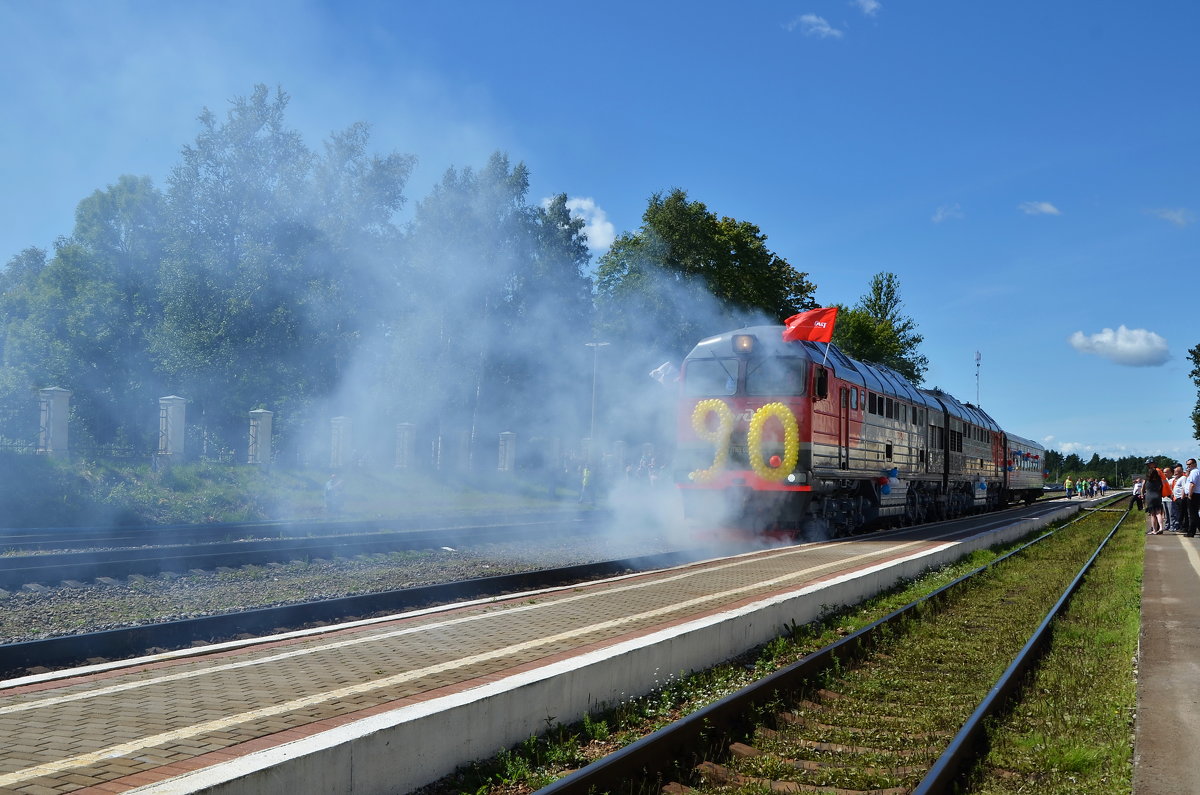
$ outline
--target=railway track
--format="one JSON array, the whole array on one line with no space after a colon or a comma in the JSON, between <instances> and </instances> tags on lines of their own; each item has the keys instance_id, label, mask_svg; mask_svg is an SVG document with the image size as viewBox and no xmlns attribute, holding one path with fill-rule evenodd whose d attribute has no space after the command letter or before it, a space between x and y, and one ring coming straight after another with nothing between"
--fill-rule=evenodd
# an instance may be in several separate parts
<instances>
[{"instance_id":1,"label":"railway track","mask_svg":"<svg viewBox=\"0 0 1200 795\"><path fill-rule=\"evenodd\" d=\"M541 795L573 795L594 792L858 791L889 795L950 792L985 744L985 723L1005 709L1048 643L1051 626L1128 514L1127 507L1113 527L1100 533L1074 529L1084 515L792 665L540 790Z\"/></svg>"},{"instance_id":2,"label":"railway track","mask_svg":"<svg viewBox=\"0 0 1200 795\"><path fill-rule=\"evenodd\" d=\"M361 520L283 520L225 523L129 526L119 525L30 528L0 528L0 550L8 554L27 554L35 552L108 548L200 544L249 539L289 539L416 530L462 530L467 528L542 522L550 520L570 521L594 519L605 514L601 511L567 510L490 512L485 515L412 515L401 518Z\"/></svg>"},{"instance_id":3,"label":"railway track","mask_svg":"<svg viewBox=\"0 0 1200 795\"><path fill-rule=\"evenodd\" d=\"M264 539L259 525L222 528L192 528L121 535L120 542L138 541L137 545L117 546L115 535L106 535L103 528L81 533L51 529L41 541L0 540L0 547L9 551L0 558L0 589L13 590L32 584L49 585L107 577L154 576L164 573L277 563L318 558L344 557L467 544L473 545L588 533L601 517L592 514L530 515L499 520L454 522L421 529L392 529L401 522L330 523L281 527ZM72 551L21 554L37 544L90 544L107 547L91 549L69 546ZM238 533L245 535L245 540L225 540ZM302 537L300 530L314 534Z\"/></svg>"}]
</instances>

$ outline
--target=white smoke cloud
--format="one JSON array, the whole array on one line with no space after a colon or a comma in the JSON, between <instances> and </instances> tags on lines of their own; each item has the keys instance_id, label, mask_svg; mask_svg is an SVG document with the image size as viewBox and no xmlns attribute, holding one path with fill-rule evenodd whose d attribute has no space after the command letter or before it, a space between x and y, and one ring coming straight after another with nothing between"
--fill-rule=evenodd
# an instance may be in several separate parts
<instances>
[{"instance_id":1,"label":"white smoke cloud","mask_svg":"<svg viewBox=\"0 0 1200 795\"><path fill-rule=\"evenodd\" d=\"M585 220L585 231L587 235L589 251L595 256L601 255L611 246L615 239L615 227L607 218L605 210L599 207L593 198L571 198L565 203L572 216Z\"/></svg>"},{"instance_id":2,"label":"white smoke cloud","mask_svg":"<svg viewBox=\"0 0 1200 795\"><path fill-rule=\"evenodd\" d=\"M1081 331L1074 332L1069 339L1071 346L1081 353L1094 354L1100 356L1120 365L1138 367L1158 366L1164 364L1170 357L1167 341L1156 333L1143 329L1129 329L1122 324L1115 331L1107 327L1097 334L1086 335Z\"/></svg>"},{"instance_id":3,"label":"white smoke cloud","mask_svg":"<svg viewBox=\"0 0 1200 795\"><path fill-rule=\"evenodd\" d=\"M1061 211L1055 206L1049 202L1041 201L1027 201L1019 205L1018 209L1027 214L1034 215L1046 214L1047 215L1061 215Z\"/></svg>"}]
</instances>

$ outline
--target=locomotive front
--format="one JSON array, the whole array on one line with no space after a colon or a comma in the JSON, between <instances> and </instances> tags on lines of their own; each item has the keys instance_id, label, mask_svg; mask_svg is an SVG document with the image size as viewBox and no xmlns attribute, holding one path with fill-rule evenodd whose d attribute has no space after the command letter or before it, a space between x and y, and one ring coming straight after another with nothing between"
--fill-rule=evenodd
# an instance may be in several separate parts
<instances>
[{"instance_id":1,"label":"locomotive front","mask_svg":"<svg viewBox=\"0 0 1200 795\"><path fill-rule=\"evenodd\" d=\"M735 522L756 530L798 530L812 495L812 418L810 394L815 367L803 345L782 341L779 326L744 328L700 341L685 359L682 367L674 477L682 493L685 516L717 524Z\"/></svg>"}]
</instances>

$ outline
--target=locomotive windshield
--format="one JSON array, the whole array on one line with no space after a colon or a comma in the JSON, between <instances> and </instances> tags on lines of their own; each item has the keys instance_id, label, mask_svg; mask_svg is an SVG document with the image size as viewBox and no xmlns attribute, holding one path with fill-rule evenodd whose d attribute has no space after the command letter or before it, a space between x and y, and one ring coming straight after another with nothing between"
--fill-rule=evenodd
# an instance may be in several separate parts
<instances>
[{"instance_id":1,"label":"locomotive windshield","mask_svg":"<svg viewBox=\"0 0 1200 795\"><path fill-rule=\"evenodd\" d=\"M688 361L684 375L684 394L688 396L703 396L732 395L736 393L738 369L738 359L695 359Z\"/></svg>"},{"instance_id":2,"label":"locomotive windshield","mask_svg":"<svg viewBox=\"0 0 1200 795\"><path fill-rule=\"evenodd\" d=\"M794 396L804 394L808 360L796 357L767 357L762 359L748 362L745 388L748 395L764 396L773 395L785 395Z\"/></svg>"}]
</instances>

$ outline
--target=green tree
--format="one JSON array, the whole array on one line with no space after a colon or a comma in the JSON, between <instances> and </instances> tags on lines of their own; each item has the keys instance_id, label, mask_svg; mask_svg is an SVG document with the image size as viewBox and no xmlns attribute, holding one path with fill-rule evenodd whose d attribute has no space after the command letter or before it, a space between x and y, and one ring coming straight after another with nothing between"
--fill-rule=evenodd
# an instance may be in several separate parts
<instances>
[{"instance_id":1,"label":"green tree","mask_svg":"<svg viewBox=\"0 0 1200 795\"><path fill-rule=\"evenodd\" d=\"M434 434L468 433L473 456L480 440L503 430L558 426L562 406L578 407L579 402L565 397L579 389L579 374L590 332L591 292L586 269L589 259L582 219L572 218L562 193L535 207L527 202L529 170L498 151L480 168L452 168L417 206L407 241L410 269L405 281L411 296L396 332L392 363L395 374L421 372L424 388L399 394L397 409L403 419L428 424Z\"/></svg>"},{"instance_id":2,"label":"green tree","mask_svg":"<svg viewBox=\"0 0 1200 795\"><path fill-rule=\"evenodd\" d=\"M642 343L658 350L678 355L701 337L721 328L767 319L776 323L795 313L815 306L812 297L815 288L808 278L766 247L766 237L755 224L715 215L701 202L689 201L685 191L679 189L651 196L639 232L622 234L601 259L597 276L599 323L604 335Z\"/></svg>"},{"instance_id":3,"label":"green tree","mask_svg":"<svg viewBox=\"0 0 1200 795\"><path fill-rule=\"evenodd\" d=\"M122 176L116 184L95 192L78 204L73 235L56 240L54 258L26 253L7 270L4 290L5 382L12 391L54 385L70 388L76 439L85 446L90 442L144 445L149 437L154 401L159 395L147 349L147 330L159 312L153 285L161 256L161 227L163 198L146 177Z\"/></svg>"},{"instance_id":4,"label":"green tree","mask_svg":"<svg viewBox=\"0 0 1200 795\"><path fill-rule=\"evenodd\" d=\"M1200 389L1200 343L1188 350L1188 357L1192 363L1192 368L1189 373L1189 376L1198 389ZM1191 416L1193 424L1193 438L1200 441L1200 396L1198 396L1197 402L1192 412Z\"/></svg>"},{"instance_id":5,"label":"green tree","mask_svg":"<svg viewBox=\"0 0 1200 795\"><path fill-rule=\"evenodd\" d=\"M292 417L304 415L315 398L331 395L365 338L381 332L398 287L394 259L398 232L391 224L414 160L406 156L371 157L366 153L367 129L358 125L329 139L323 157L313 153L285 122L288 95L259 85L250 97L236 98L223 124L207 109L200 115L201 131L169 178L167 246L159 281L163 311L152 349L171 389L193 400L198 424L228 448L242 442L245 410L264 405Z\"/></svg>"},{"instance_id":6,"label":"green tree","mask_svg":"<svg viewBox=\"0 0 1200 795\"><path fill-rule=\"evenodd\" d=\"M149 449L157 430L154 420L155 401L162 396L162 386L149 353L149 338L161 312L155 280L163 256L164 198L148 178L125 175L104 191L97 191L79 203L70 247L59 250L55 261L73 257L87 273L83 277L92 287L75 308L76 317L87 317L82 326L88 333L73 336L77 371L71 387L76 391L75 412L85 431L98 443L127 443L139 449Z\"/></svg>"},{"instance_id":7,"label":"green tree","mask_svg":"<svg viewBox=\"0 0 1200 795\"><path fill-rule=\"evenodd\" d=\"M917 350L924 338L916 332L916 321L901 313L899 281L894 273L882 272L873 276L869 290L852 309L840 306L833 341L852 357L889 366L916 384L920 384L928 367L928 359Z\"/></svg>"}]
</instances>

